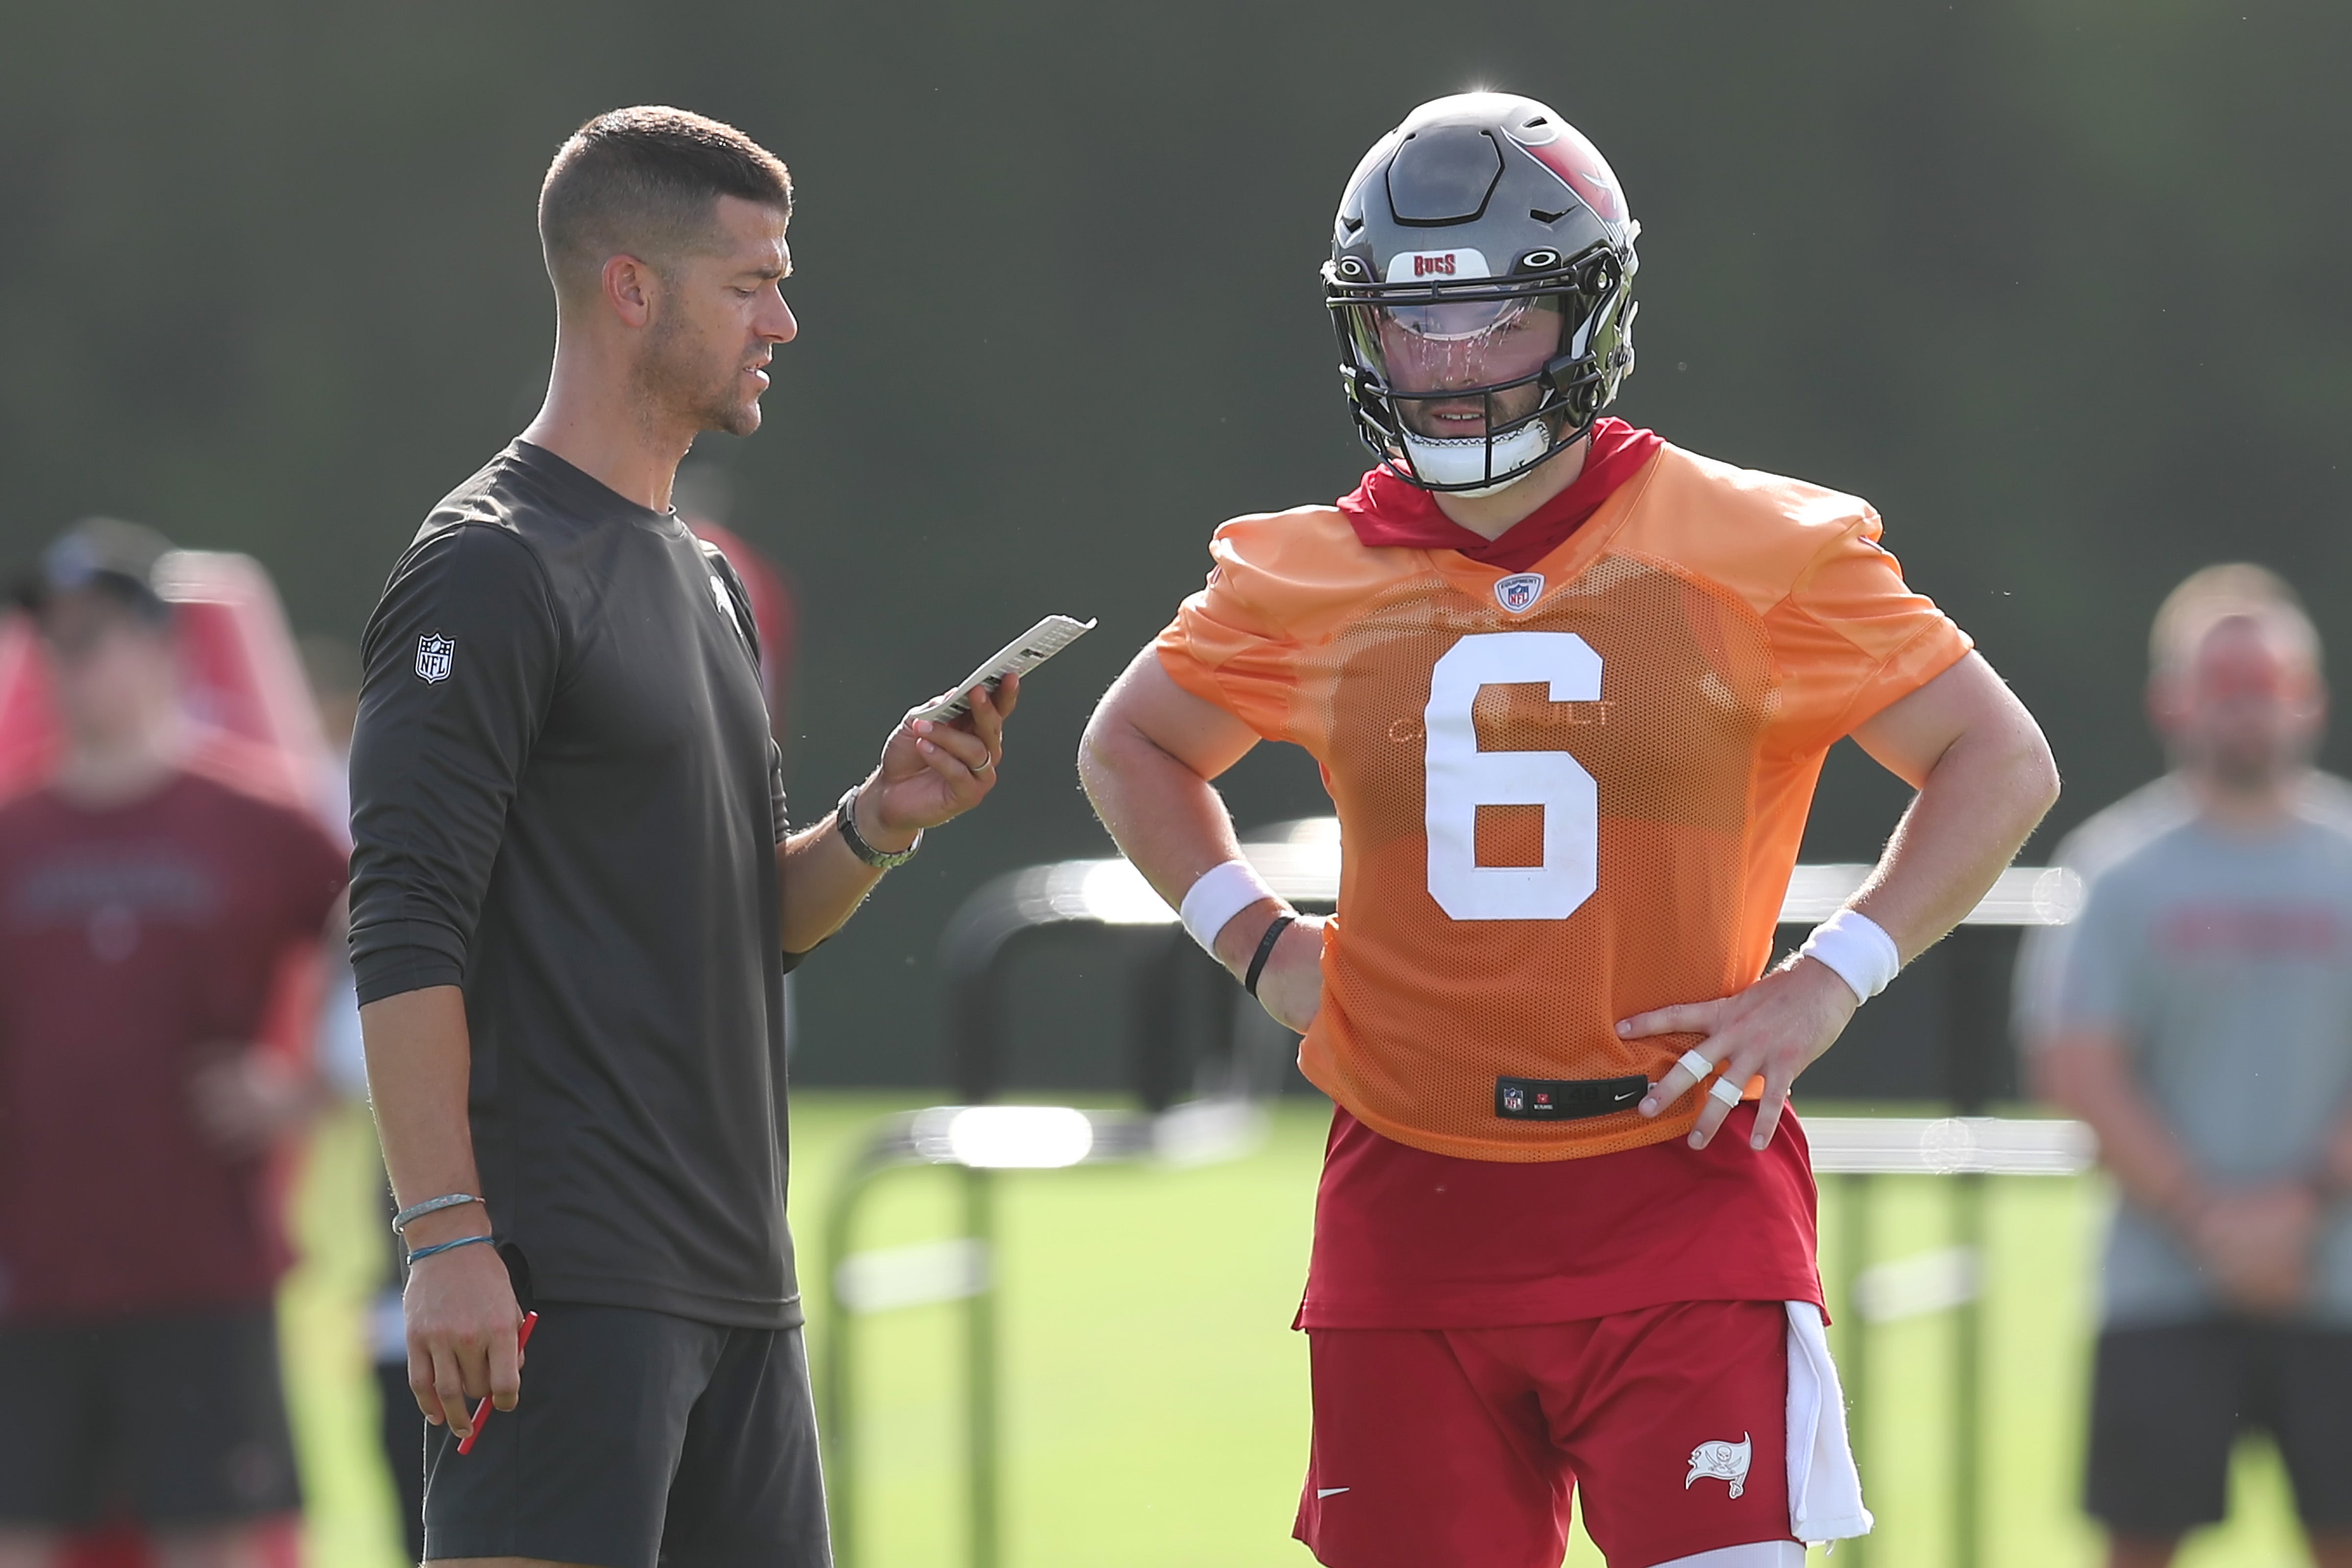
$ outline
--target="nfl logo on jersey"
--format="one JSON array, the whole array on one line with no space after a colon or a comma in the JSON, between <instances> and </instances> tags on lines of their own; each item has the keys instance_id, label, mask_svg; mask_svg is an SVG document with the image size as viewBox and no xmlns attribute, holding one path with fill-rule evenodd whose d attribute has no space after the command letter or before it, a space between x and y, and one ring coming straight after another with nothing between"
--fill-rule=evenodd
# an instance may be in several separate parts
<instances>
[{"instance_id":1,"label":"nfl logo on jersey","mask_svg":"<svg viewBox=\"0 0 2352 1568\"><path fill-rule=\"evenodd\" d=\"M1516 614L1526 610L1540 597L1546 583L1545 575L1536 573L1521 573L1504 577L1496 584L1495 592L1497 601L1506 611Z\"/></svg>"},{"instance_id":2,"label":"nfl logo on jersey","mask_svg":"<svg viewBox=\"0 0 2352 1568\"><path fill-rule=\"evenodd\" d=\"M420 637L415 666L416 675L426 683L438 683L449 678L452 669L455 641L436 633Z\"/></svg>"},{"instance_id":3,"label":"nfl logo on jersey","mask_svg":"<svg viewBox=\"0 0 2352 1568\"><path fill-rule=\"evenodd\" d=\"M1503 1092L1504 1106L1507 1110L1516 1112L1525 1109L1525 1097L1524 1090L1517 1085L1507 1086Z\"/></svg>"}]
</instances>

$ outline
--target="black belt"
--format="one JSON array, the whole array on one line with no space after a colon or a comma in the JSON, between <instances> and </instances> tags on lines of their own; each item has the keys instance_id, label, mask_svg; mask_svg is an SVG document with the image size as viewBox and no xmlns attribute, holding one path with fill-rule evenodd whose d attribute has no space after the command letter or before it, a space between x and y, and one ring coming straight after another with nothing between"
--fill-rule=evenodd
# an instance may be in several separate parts
<instances>
[{"instance_id":1,"label":"black belt","mask_svg":"<svg viewBox=\"0 0 2352 1568\"><path fill-rule=\"evenodd\" d=\"M1495 1112L1498 1118L1545 1121L1583 1120L1632 1110L1649 1089L1649 1080L1641 1074L1610 1079L1580 1080L1553 1080L1499 1076L1496 1080Z\"/></svg>"}]
</instances>

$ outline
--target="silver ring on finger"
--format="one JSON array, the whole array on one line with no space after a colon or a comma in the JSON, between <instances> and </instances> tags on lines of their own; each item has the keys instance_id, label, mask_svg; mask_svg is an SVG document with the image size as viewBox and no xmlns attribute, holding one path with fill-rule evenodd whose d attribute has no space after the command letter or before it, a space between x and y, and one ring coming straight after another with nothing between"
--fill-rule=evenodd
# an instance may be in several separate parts
<instances>
[{"instance_id":1,"label":"silver ring on finger","mask_svg":"<svg viewBox=\"0 0 2352 1568\"><path fill-rule=\"evenodd\" d=\"M1714 1070L1716 1065L1696 1049L1686 1049L1678 1061L1678 1066L1690 1073L1695 1079L1704 1081Z\"/></svg>"},{"instance_id":2,"label":"silver ring on finger","mask_svg":"<svg viewBox=\"0 0 2352 1568\"><path fill-rule=\"evenodd\" d=\"M1735 1083L1727 1076L1717 1079L1708 1089L1708 1096L1728 1108L1736 1107L1743 1098L1742 1087Z\"/></svg>"},{"instance_id":3,"label":"silver ring on finger","mask_svg":"<svg viewBox=\"0 0 2352 1568\"><path fill-rule=\"evenodd\" d=\"M985 773L992 771L995 764L993 759L985 759L980 763L971 766L970 771L976 774Z\"/></svg>"}]
</instances>

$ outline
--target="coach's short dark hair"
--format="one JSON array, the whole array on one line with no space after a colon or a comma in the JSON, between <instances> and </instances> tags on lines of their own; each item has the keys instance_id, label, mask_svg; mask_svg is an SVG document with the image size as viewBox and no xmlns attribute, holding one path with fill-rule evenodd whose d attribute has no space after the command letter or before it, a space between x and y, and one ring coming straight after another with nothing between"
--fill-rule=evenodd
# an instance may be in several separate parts
<instances>
[{"instance_id":1,"label":"coach's short dark hair","mask_svg":"<svg viewBox=\"0 0 2352 1568\"><path fill-rule=\"evenodd\" d=\"M659 266L694 250L713 230L717 198L730 195L791 212L793 193L789 173L782 161L732 126L685 110L663 106L639 106L604 112L583 124L557 152L543 183L539 207L540 230L549 271L560 288L583 282L611 256L625 251Z\"/></svg>"}]
</instances>

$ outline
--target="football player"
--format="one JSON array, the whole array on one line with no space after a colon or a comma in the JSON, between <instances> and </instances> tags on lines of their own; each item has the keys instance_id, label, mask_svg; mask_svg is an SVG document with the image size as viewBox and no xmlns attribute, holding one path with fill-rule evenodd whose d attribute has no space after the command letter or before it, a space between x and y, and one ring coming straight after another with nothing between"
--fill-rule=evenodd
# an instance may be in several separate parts
<instances>
[{"instance_id":1,"label":"football player","mask_svg":"<svg viewBox=\"0 0 2352 1568\"><path fill-rule=\"evenodd\" d=\"M1608 163L1560 115L1530 99L1482 92L1423 104L1370 150L1345 187L1323 276L1348 405L1376 463L1339 504L1238 518L1216 531L1208 581L1104 697L1081 749L1085 785L1121 848L1276 1018L1303 1034L1302 1069L1336 1101L1300 1324L1309 1334L1315 1435L1295 1532L1332 1568L1558 1568L1577 1484L1588 1529L1613 1568L1801 1564L1803 1545L1868 1530L1823 1335L1811 1172L1788 1090L1866 1000L1974 906L2056 796L2055 769L2037 725L1949 619L1906 584L1871 507L1852 496L1704 458L1603 415L1632 369L1636 226ZM1213 782L1261 739L1293 742L1318 760L1341 823L1344 875L1335 919L1302 920L1250 871ZM1878 867L1851 903L1776 966L1770 943L1824 752L1843 735L1917 791Z\"/></svg>"}]
</instances>

